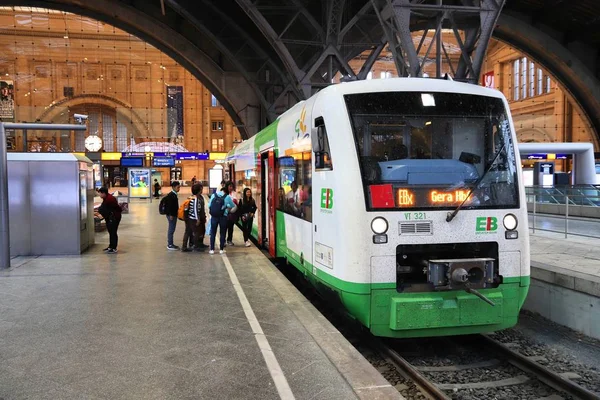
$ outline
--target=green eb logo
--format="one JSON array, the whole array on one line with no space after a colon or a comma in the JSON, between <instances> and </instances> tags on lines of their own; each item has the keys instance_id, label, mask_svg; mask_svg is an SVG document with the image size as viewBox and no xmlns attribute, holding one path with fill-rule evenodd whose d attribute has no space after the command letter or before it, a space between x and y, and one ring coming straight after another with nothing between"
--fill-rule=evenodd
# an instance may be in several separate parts
<instances>
[{"instance_id":1,"label":"green eb logo","mask_svg":"<svg viewBox=\"0 0 600 400\"><path fill-rule=\"evenodd\" d=\"M476 222L476 232L493 232L497 230L498 229L497 218L495 217L477 217Z\"/></svg>"},{"instance_id":2,"label":"green eb logo","mask_svg":"<svg viewBox=\"0 0 600 400\"><path fill-rule=\"evenodd\" d=\"M323 188L321 191L321 208L326 209L332 209L333 207L333 189L327 189Z\"/></svg>"}]
</instances>

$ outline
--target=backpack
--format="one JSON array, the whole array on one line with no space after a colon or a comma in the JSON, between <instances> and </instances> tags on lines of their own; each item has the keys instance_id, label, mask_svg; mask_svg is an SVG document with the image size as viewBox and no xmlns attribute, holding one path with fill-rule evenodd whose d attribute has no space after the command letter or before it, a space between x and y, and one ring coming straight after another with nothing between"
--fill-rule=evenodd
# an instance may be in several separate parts
<instances>
[{"instance_id":1,"label":"backpack","mask_svg":"<svg viewBox=\"0 0 600 400\"><path fill-rule=\"evenodd\" d=\"M167 197L163 197L160 202L159 205L159 214L162 215L166 215L167 211L167 201L168 203Z\"/></svg>"},{"instance_id":2,"label":"backpack","mask_svg":"<svg viewBox=\"0 0 600 400\"><path fill-rule=\"evenodd\" d=\"M180 207L179 206L177 217L178 215L178 219L184 221L189 211L189 207L192 199L191 197L184 201Z\"/></svg>"},{"instance_id":3,"label":"backpack","mask_svg":"<svg viewBox=\"0 0 600 400\"><path fill-rule=\"evenodd\" d=\"M225 200L225 194L224 196L220 196L216 193L215 193L211 203L209 211L211 216L214 217L220 217L224 216Z\"/></svg>"}]
</instances>

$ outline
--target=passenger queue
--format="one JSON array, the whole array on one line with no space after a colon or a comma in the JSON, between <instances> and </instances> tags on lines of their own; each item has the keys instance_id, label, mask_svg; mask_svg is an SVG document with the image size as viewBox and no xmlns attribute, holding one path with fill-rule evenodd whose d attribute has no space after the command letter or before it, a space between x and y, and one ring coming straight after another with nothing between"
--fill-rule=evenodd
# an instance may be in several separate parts
<instances>
[{"instance_id":1,"label":"passenger queue","mask_svg":"<svg viewBox=\"0 0 600 400\"><path fill-rule=\"evenodd\" d=\"M194 182L191 188L191 196L180 204L178 196L181 188L180 182L175 181L171 183L171 191L160 200L159 207L159 213L167 218L167 250L171 251L194 252L203 252L209 247L209 254L214 255L217 236L219 230L219 254L225 254L227 246L234 246L233 239L233 231L236 223L240 222L245 246L251 247L250 239L253 222L257 207L250 188L245 188L242 197L238 200L234 183L230 181L222 181L220 190L214 192L207 203L202 193L204 188L202 184ZM109 194L107 188L103 187L97 190L103 200L99 210L106 222L110 237L110 244L104 251L110 254L117 253L117 230L120 220L120 214L115 209L116 201L113 196ZM183 221L185 229L182 246L177 246L174 242L174 235L179 221ZM209 245L204 243L205 236L209 236ZM155 198L159 193L160 188L155 188Z\"/></svg>"}]
</instances>

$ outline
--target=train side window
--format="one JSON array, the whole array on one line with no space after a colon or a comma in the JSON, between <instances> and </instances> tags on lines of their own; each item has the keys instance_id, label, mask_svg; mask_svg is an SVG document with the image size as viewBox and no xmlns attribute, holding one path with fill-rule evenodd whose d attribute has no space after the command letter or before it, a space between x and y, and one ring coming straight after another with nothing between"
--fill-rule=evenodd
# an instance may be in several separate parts
<instances>
[{"instance_id":1,"label":"train side window","mask_svg":"<svg viewBox=\"0 0 600 400\"><path fill-rule=\"evenodd\" d=\"M279 190L278 209L295 217L303 219L307 221L312 221L312 175L311 152L291 154L278 159L279 167Z\"/></svg>"},{"instance_id":2,"label":"train side window","mask_svg":"<svg viewBox=\"0 0 600 400\"><path fill-rule=\"evenodd\" d=\"M313 150L315 157L315 170L332 170L333 166L331 158L331 154L326 126L322 117L315 118L315 130L312 139Z\"/></svg>"}]
</instances>

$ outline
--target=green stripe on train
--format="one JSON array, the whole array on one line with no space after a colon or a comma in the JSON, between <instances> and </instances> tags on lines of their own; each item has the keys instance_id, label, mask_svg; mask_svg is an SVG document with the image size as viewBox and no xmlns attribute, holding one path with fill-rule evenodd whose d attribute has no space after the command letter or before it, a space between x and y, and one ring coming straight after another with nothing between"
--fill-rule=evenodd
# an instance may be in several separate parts
<instances>
[{"instance_id":1,"label":"green stripe on train","mask_svg":"<svg viewBox=\"0 0 600 400\"><path fill-rule=\"evenodd\" d=\"M322 292L329 293L347 309L349 314L371 330L376 335L394 337L442 336L447 335L479 333L505 329L515 325L529 288L530 276L505 278L503 283L498 288L480 290L498 304L492 307L475 296L462 291L411 293L398 293L395 282L385 283L357 283L344 281L320 269L313 269L313 265L305 261L287 246L284 215L281 211L277 211L277 256L284 257L314 285L320 288Z\"/></svg>"}]
</instances>

